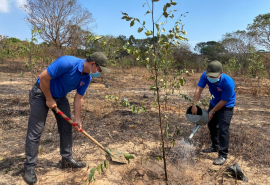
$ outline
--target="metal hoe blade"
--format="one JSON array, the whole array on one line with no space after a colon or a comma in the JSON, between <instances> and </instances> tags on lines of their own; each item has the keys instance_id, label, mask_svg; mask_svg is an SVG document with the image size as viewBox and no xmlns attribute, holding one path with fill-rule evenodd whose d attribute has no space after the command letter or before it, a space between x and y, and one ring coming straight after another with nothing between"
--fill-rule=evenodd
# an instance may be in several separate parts
<instances>
[{"instance_id":1,"label":"metal hoe blade","mask_svg":"<svg viewBox=\"0 0 270 185\"><path fill-rule=\"evenodd\" d=\"M114 161L120 163L126 164L127 162L127 161L124 155L121 151L118 151L113 149L109 149L105 148L106 153L109 154L113 162Z\"/></svg>"}]
</instances>

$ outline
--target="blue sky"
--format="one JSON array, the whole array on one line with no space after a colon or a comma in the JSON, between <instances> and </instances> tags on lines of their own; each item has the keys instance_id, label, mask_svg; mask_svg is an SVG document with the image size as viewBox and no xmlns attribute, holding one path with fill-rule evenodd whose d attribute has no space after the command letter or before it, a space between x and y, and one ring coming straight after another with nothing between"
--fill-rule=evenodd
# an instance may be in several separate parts
<instances>
[{"instance_id":1,"label":"blue sky","mask_svg":"<svg viewBox=\"0 0 270 185\"><path fill-rule=\"evenodd\" d=\"M185 26L184 29L187 33L186 37L188 38L193 50L196 43L210 41L217 41L221 40L223 34L234 31L246 29L247 25L253 22L253 19L260 14L270 13L270 0L173 0L179 4L171 8L179 11L174 12L175 19L169 19L168 22L164 28L168 30L173 26L180 14L187 12L186 17L181 17L182 22ZM137 23L132 27L130 27L129 23L122 19L121 11L129 14L129 16L138 18L142 21L146 21L146 26L151 29L151 18L150 14L144 15L149 8L146 4L143 8L142 5L147 1L143 0L78 0L80 4L91 12L96 21L97 28L92 31L99 35L114 35L112 36L124 35L128 37L133 34L135 38L146 38L145 34L141 31L140 35L137 31L139 24ZM31 29L29 24L24 21L26 14L24 11L19 8L26 0L0 0L0 35L5 35L11 37L16 37L23 40L31 37ZM154 7L155 19L157 19L162 12L163 6L166 3L171 1L169 0L160 0L160 2L156 2ZM159 22L163 22L165 18L161 18Z\"/></svg>"}]
</instances>

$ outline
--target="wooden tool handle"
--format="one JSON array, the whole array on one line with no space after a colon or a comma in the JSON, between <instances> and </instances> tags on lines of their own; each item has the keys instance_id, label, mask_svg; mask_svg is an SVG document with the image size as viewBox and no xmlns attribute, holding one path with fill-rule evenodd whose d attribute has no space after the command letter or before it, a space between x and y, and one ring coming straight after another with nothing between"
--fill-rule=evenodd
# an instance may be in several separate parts
<instances>
[{"instance_id":1,"label":"wooden tool handle","mask_svg":"<svg viewBox=\"0 0 270 185\"><path fill-rule=\"evenodd\" d=\"M79 126L75 123L69 118L60 110L56 107L56 108L53 109L57 112L55 113L58 113L60 115L73 126L75 126L73 127ZM84 134L84 135L90 139L97 145L106 152L105 148L93 138L82 129L78 130Z\"/></svg>"}]
</instances>

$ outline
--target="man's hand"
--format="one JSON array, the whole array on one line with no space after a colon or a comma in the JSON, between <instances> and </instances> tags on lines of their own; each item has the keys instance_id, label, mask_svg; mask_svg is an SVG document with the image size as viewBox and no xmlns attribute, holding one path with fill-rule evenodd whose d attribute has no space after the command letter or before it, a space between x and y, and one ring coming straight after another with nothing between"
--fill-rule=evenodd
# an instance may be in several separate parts
<instances>
[{"instance_id":1,"label":"man's hand","mask_svg":"<svg viewBox=\"0 0 270 185\"><path fill-rule=\"evenodd\" d=\"M209 115L209 122L213 117L213 115L210 110Z\"/></svg>"},{"instance_id":2,"label":"man's hand","mask_svg":"<svg viewBox=\"0 0 270 185\"><path fill-rule=\"evenodd\" d=\"M54 99L49 99L51 100L46 100L46 105L51 109L53 109L57 107L57 105Z\"/></svg>"},{"instance_id":3,"label":"man's hand","mask_svg":"<svg viewBox=\"0 0 270 185\"><path fill-rule=\"evenodd\" d=\"M79 131L83 128L82 127L81 121L76 121L74 122L78 125L74 128L78 131Z\"/></svg>"},{"instance_id":4,"label":"man's hand","mask_svg":"<svg viewBox=\"0 0 270 185\"><path fill-rule=\"evenodd\" d=\"M193 105L191 110L192 114L197 114L197 110L198 110L196 106L197 105Z\"/></svg>"}]
</instances>

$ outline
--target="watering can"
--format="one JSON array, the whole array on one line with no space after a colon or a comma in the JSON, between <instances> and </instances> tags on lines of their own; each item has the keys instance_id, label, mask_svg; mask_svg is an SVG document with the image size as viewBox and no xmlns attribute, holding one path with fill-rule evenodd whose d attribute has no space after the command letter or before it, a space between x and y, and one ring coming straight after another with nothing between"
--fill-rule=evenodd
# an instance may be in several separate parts
<instances>
[{"instance_id":1,"label":"watering can","mask_svg":"<svg viewBox=\"0 0 270 185\"><path fill-rule=\"evenodd\" d=\"M196 115L191 113L192 106L191 106L187 109L186 114L186 118L191 122L196 124L192 132L188 138L186 138L184 139L190 143L192 143L192 139L195 133L197 132L201 125L205 125L209 122L208 111L203 109L198 106L196 106L198 111Z\"/></svg>"}]
</instances>

